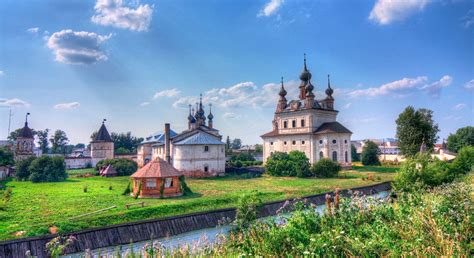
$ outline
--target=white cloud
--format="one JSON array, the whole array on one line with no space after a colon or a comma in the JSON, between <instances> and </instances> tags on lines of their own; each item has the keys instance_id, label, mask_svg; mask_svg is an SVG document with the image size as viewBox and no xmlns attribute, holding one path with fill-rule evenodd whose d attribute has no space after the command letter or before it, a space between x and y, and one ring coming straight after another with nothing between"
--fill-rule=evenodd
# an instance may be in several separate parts
<instances>
[{"instance_id":1,"label":"white cloud","mask_svg":"<svg viewBox=\"0 0 474 258\"><path fill-rule=\"evenodd\" d=\"M29 103L20 99L16 98L10 99L0 98L0 106L13 107L29 107L30 105Z\"/></svg>"},{"instance_id":2,"label":"white cloud","mask_svg":"<svg viewBox=\"0 0 474 258\"><path fill-rule=\"evenodd\" d=\"M284 2L284 0L270 0L260 11L257 16L259 17L263 16L267 17L272 15L275 14Z\"/></svg>"},{"instance_id":3,"label":"white cloud","mask_svg":"<svg viewBox=\"0 0 474 258\"><path fill-rule=\"evenodd\" d=\"M157 99L163 97L167 97L169 98L178 96L180 93L180 91L175 88L167 90L165 90L156 92L153 97L153 99Z\"/></svg>"},{"instance_id":4,"label":"white cloud","mask_svg":"<svg viewBox=\"0 0 474 258\"><path fill-rule=\"evenodd\" d=\"M148 4L140 5L138 0L135 2L134 6L125 6L122 0L97 0L95 7L95 14L91 18L92 22L105 26L111 26L124 29L129 29L135 31L147 31L152 20L153 6L149 6Z\"/></svg>"},{"instance_id":5,"label":"white cloud","mask_svg":"<svg viewBox=\"0 0 474 258\"><path fill-rule=\"evenodd\" d=\"M142 107L150 105L150 102L144 102L140 103L140 106Z\"/></svg>"},{"instance_id":6,"label":"white cloud","mask_svg":"<svg viewBox=\"0 0 474 258\"><path fill-rule=\"evenodd\" d=\"M80 31L78 32L67 29L52 34L47 41L47 46L55 53L56 61L71 64L90 64L107 60L106 54L101 50L100 46L110 38L111 34L104 36L91 32Z\"/></svg>"},{"instance_id":7,"label":"white cloud","mask_svg":"<svg viewBox=\"0 0 474 258\"><path fill-rule=\"evenodd\" d=\"M31 27L33 28L29 28L28 27L27 32L34 34L37 34L39 30L39 28L37 27Z\"/></svg>"},{"instance_id":8,"label":"white cloud","mask_svg":"<svg viewBox=\"0 0 474 258\"><path fill-rule=\"evenodd\" d=\"M227 112L223 114L223 118L228 119L237 119L241 117L241 115L236 114L232 112Z\"/></svg>"},{"instance_id":9,"label":"white cloud","mask_svg":"<svg viewBox=\"0 0 474 258\"><path fill-rule=\"evenodd\" d=\"M453 107L453 110L461 110L465 108L466 106L466 104L462 103L460 103L456 105Z\"/></svg>"},{"instance_id":10,"label":"white cloud","mask_svg":"<svg viewBox=\"0 0 474 258\"><path fill-rule=\"evenodd\" d=\"M4 76L5 74L5 72L1 70L0 71L0 77Z\"/></svg>"},{"instance_id":11,"label":"white cloud","mask_svg":"<svg viewBox=\"0 0 474 258\"><path fill-rule=\"evenodd\" d=\"M415 78L403 78L403 79L384 84L378 87L374 87L365 89L355 90L348 93L349 96L354 98L355 97L365 96L370 97L374 97L391 94L391 93L395 93L409 89L415 88L416 87L422 85L427 82L428 78L425 76L419 76Z\"/></svg>"},{"instance_id":12,"label":"white cloud","mask_svg":"<svg viewBox=\"0 0 474 258\"><path fill-rule=\"evenodd\" d=\"M80 103L78 102L71 102L69 103L60 103L55 105L54 107L55 109L64 110L76 109L76 108L80 107Z\"/></svg>"},{"instance_id":13,"label":"white cloud","mask_svg":"<svg viewBox=\"0 0 474 258\"><path fill-rule=\"evenodd\" d=\"M426 5L431 1L429 0L378 0L375 4L368 18L382 25L386 25L391 23L395 21L400 21L415 13L423 10Z\"/></svg>"},{"instance_id":14,"label":"white cloud","mask_svg":"<svg viewBox=\"0 0 474 258\"><path fill-rule=\"evenodd\" d=\"M469 81L464 84L464 88L469 89L474 89L474 79L473 79Z\"/></svg>"},{"instance_id":15,"label":"white cloud","mask_svg":"<svg viewBox=\"0 0 474 258\"><path fill-rule=\"evenodd\" d=\"M447 75L444 75L440 80L424 86L420 88L428 93L433 96L439 96L441 92L441 89L448 86L452 83L453 79L451 76Z\"/></svg>"}]
</instances>

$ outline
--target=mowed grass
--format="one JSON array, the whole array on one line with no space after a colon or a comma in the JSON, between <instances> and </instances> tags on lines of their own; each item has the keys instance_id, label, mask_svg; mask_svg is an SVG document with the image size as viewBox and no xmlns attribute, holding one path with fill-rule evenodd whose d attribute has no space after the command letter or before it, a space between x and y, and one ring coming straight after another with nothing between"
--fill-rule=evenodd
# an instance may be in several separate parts
<instances>
[{"instance_id":1,"label":"mowed grass","mask_svg":"<svg viewBox=\"0 0 474 258\"><path fill-rule=\"evenodd\" d=\"M245 179L235 176L227 176L219 178L197 179L186 179L187 183L194 193L190 196L165 199L142 199L136 200L132 197L121 195L129 182L129 177L123 177L105 178L96 176L87 178L77 177L69 177L66 182L50 183L41 183L21 182L10 180L1 183L13 189L13 195L7 206L6 210L0 211L0 240L48 234L50 226L57 228L59 233L64 233L89 228L138 220L156 218L222 208L235 207L238 199L242 194L257 190L261 192L264 202L316 194L334 190L338 188L344 189L373 184L393 179L394 173L343 171L338 178L324 179L310 178L306 179L282 177L271 177L266 175L256 178ZM99 214L72 219L77 216L113 206L117 207ZM127 210L124 204L135 203L139 201L145 201L145 207L133 207ZM370 173L375 181L365 180ZM87 192L82 191L87 185ZM80 171L71 171L76 173Z\"/></svg>"}]
</instances>

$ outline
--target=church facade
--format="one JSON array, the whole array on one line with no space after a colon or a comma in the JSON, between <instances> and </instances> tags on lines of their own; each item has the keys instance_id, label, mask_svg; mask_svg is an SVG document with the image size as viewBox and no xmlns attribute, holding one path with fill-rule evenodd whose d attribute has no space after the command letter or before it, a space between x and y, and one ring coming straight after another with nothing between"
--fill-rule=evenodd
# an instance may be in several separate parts
<instances>
[{"instance_id":1,"label":"church facade","mask_svg":"<svg viewBox=\"0 0 474 258\"><path fill-rule=\"evenodd\" d=\"M225 172L225 145L222 141L222 137L217 129L214 128L213 121L214 116L211 110L211 104L209 113L206 117L201 98L195 109L189 106L188 124L188 128L180 133L176 133L170 129L169 124L166 124L164 132L156 133L146 138L138 147L137 158L138 165L141 167L158 158L169 161L171 165L188 177L206 177L223 175Z\"/></svg>"},{"instance_id":2,"label":"church facade","mask_svg":"<svg viewBox=\"0 0 474 258\"><path fill-rule=\"evenodd\" d=\"M273 130L261 136L263 140L263 149L264 163L275 152L289 152L295 150L304 152L312 164L323 158L331 159L340 163L342 167L351 167L351 138L352 132L341 124L336 121L338 111L334 109L333 89L331 87L328 74L328 85L325 91L326 97L320 100L315 99L314 88L311 82L312 75L307 68L305 57L303 70L300 76L299 94L298 99L289 101L286 99L287 92L284 87L282 78L278 101L272 125Z\"/></svg>"}]
</instances>

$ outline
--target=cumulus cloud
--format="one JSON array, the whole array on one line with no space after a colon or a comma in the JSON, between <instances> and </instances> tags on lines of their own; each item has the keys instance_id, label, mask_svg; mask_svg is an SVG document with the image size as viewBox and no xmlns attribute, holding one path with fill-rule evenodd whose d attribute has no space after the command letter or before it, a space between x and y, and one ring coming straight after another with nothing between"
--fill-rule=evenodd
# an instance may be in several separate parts
<instances>
[{"instance_id":1,"label":"cumulus cloud","mask_svg":"<svg viewBox=\"0 0 474 258\"><path fill-rule=\"evenodd\" d=\"M396 21L400 21L406 18L415 13L423 10L430 0L377 0L368 18L382 25L386 25Z\"/></svg>"},{"instance_id":2,"label":"cumulus cloud","mask_svg":"<svg viewBox=\"0 0 474 258\"><path fill-rule=\"evenodd\" d=\"M453 107L453 110L461 110L465 108L466 106L466 104L462 103L460 103L456 105Z\"/></svg>"},{"instance_id":3,"label":"cumulus cloud","mask_svg":"<svg viewBox=\"0 0 474 258\"><path fill-rule=\"evenodd\" d=\"M427 82L428 78L425 76L419 76L415 78L403 78L403 79L384 84L378 87L374 87L365 89L355 90L348 93L349 97L359 97L361 96L374 97L391 94L392 93L396 93L405 90L414 88L418 86L422 85Z\"/></svg>"},{"instance_id":4,"label":"cumulus cloud","mask_svg":"<svg viewBox=\"0 0 474 258\"><path fill-rule=\"evenodd\" d=\"M262 86L258 86L253 82L242 82L231 86L212 89L203 93L203 101L206 103L213 103L218 106L225 108L244 107L250 107L254 108L274 106L278 99L278 92L280 87L280 83L269 83ZM194 104L199 101L199 97L195 96L180 97L173 105L175 108L182 107L180 108L186 107L190 104ZM288 93L287 98L289 99L296 98L298 94L298 81L289 81L285 83L285 88Z\"/></svg>"},{"instance_id":5,"label":"cumulus cloud","mask_svg":"<svg viewBox=\"0 0 474 258\"><path fill-rule=\"evenodd\" d=\"M269 2L265 4L265 5L260 11L257 16L259 17L264 16L264 17L268 17L276 13L281 6L284 2L284 0L270 0Z\"/></svg>"},{"instance_id":6,"label":"cumulus cloud","mask_svg":"<svg viewBox=\"0 0 474 258\"><path fill-rule=\"evenodd\" d=\"M440 80L424 86L420 88L425 91L429 94L433 96L439 96L441 92L441 89L448 86L452 84L453 79L451 76L447 75L444 75Z\"/></svg>"},{"instance_id":7,"label":"cumulus cloud","mask_svg":"<svg viewBox=\"0 0 474 258\"><path fill-rule=\"evenodd\" d=\"M123 0L97 0L95 7L95 14L91 18L92 22L105 26L109 26L136 31L144 31L148 30L152 18L153 6L149 6L148 4L141 5L138 0L136 2L135 6L128 6L124 5Z\"/></svg>"},{"instance_id":8,"label":"cumulus cloud","mask_svg":"<svg viewBox=\"0 0 474 258\"><path fill-rule=\"evenodd\" d=\"M236 119L241 117L242 116L235 113L231 112L227 112L223 114L223 118L228 119Z\"/></svg>"},{"instance_id":9,"label":"cumulus cloud","mask_svg":"<svg viewBox=\"0 0 474 258\"><path fill-rule=\"evenodd\" d=\"M464 88L468 89L472 89L470 90L474 89L474 79L473 79L469 81L464 84Z\"/></svg>"},{"instance_id":10,"label":"cumulus cloud","mask_svg":"<svg viewBox=\"0 0 474 258\"><path fill-rule=\"evenodd\" d=\"M140 103L140 106L142 107L150 105L150 102L144 102Z\"/></svg>"},{"instance_id":11,"label":"cumulus cloud","mask_svg":"<svg viewBox=\"0 0 474 258\"><path fill-rule=\"evenodd\" d=\"M31 27L33 28L29 28L28 27L27 32L34 34L37 34L39 32L39 28L37 27Z\"/></svg>"},{"instance_id":12,"label":"cumulus cloud","mask_svg":"<svg viewBox=\"0 0 474 258\"><path fill-rule=\"evenodd\" d=\"M17 98L7 99L4 98L0 98L0 106L13 107L29 107L30 105L29 103L23 100Z\"/></svg>"},{"instance_id":13,"label":"cumulus cloud","mask_svg":"<svg viewBox=\"0 0 474 258\"><path fill-rule=\"evenodd\" d=\"M55 105L54 108L60 110L68 110L75 109L81 106L79 102L71 102L69 103L60 103Z\"/></svg>"},{"instance_id":14,"label":"cumulus cloud","mask_svg":"<svg viewBox=\"0 0 474 258\"><path fill-rule=\"evenodd\" d=\"M153 97L153 99L158 99L162 97L167 97L169 98L178 96L180 93L180 91L178 89L174 88L173 89L165 90L156 92Z\"/></svg>"},{"instance_id":15,"label":"cumulus cloud","mask_svg":"<svg viewBox=\"0 0 474 258\"><path fill-rule=\"evenodd\" d=\"M52 34L47 41L47 46L54 52L56 61L71 64L92 64L101 61L107 61L107 56L101 49L101 45L111 37L111 34L103 36L92 32L78 31L78 32L67 29Z\"/></svg>"}]
</instances>

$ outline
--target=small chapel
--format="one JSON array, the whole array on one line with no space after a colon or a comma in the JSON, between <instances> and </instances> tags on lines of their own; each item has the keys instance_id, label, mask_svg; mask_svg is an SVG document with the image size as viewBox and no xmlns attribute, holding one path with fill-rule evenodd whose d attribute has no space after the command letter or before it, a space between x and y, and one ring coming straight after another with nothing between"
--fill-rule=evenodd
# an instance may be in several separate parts
<instances>
[{"instance_id":1,"label":"small chapel","mask_svg":"<svg viewBox=\"0 0 474 258\"><path fill-rule=\"evenodd\" d=\"M189 104L189 113L187 119L188 128L180 133L175 132L170 128L170 124L165 124L165 130L151 135L145 138L143 142L139 145L137 153L137 162L140 167L144 167L149 161L154 161L158 158L168 161L175 168L186 176L191 177L206 177L219 176L225 174L225 163L226 159L225 152L225 144L222 140L222 136L214 126L213 120L214 116L211 109L213 105L209 104L209 114L206 116L202 102L202 94L199 101L194 108Z\"/></svg>"},{"instance_id":2,"label":"small chapel","mask_svg":"<svg viewBox=\"0 0 474 258\"><path fill-rule=\"evenodd\" d=\"M305 54L303 70L299 77L300 81L298 99L288 101L286 97L287 93L282 78L280 90L278 94L279 98L272 123L272 131L261 135L263 142L263 153L264 163L275 152L284 152L289 153L290 151L297 150L305 153L311 164L315 163L321 159L326 158L340 163L342 167L351 167L351 138L352 132L336 120L338 112L334 107L335 100L333 96L334 91L331 87L329 74L325 93L326 97L323 99L315 99L315 86L311 83L312 75L307 67Z\"/></svg>"}]
</instances>

